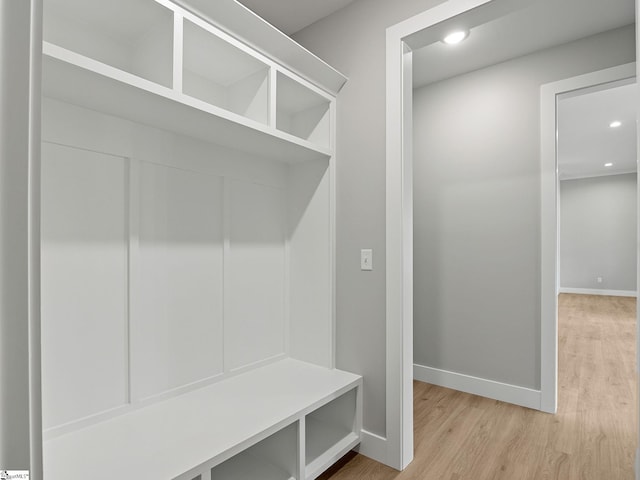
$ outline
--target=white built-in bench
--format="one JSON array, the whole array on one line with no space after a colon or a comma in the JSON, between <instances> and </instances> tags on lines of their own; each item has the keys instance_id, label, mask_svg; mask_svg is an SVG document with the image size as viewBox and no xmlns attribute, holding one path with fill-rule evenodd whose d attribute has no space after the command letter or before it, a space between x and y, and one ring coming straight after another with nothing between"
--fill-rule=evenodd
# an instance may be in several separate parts
<instances>
[{"instance_id":1,"label":"white built-in bench","mask_svg":"<svg viewBox=\"0 0 640 480\"><path fill-rule=\"evenodd\" d=\"M233 0L44 0L41 186L42 388L45 480L233 480L311 480L360 442L362 378L335 369L335 140L336 96L346 78Z\"/></svg>"},{"instance_id":2,"label":"white built-in bench","mask_svg":"<svg viewBox=\"0 0 640 480\"><path fill-rule=\"evenodd\" d=\"M45 466L48 480L110 480L114 478L171 480L257 478L266 480L313 479L360 442L361 419L358 415L362 381L359 376L338 370L332 370L290 359L285 359L191 392L49 440L45 444Z\"/></svg>"}]
</instances>

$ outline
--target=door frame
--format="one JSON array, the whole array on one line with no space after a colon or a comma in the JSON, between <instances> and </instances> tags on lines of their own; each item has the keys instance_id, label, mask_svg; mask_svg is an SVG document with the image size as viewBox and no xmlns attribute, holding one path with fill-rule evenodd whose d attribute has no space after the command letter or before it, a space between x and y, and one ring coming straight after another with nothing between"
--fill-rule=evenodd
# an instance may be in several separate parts
<instances>
[{"instance_id":1,"label":"door frame","mask_svg":"<svg viewBox=\"0 0 640 480\"><path fill-rule=\"evenodd\" d=\"M541 134L540 142L541 152L541 387L541 410L550 413L557 413L558 354L558 300L559 286L558 282L559 264L559 181L557 167L557 102L560 95L588 88L631 79L636 77L636 62L626 64L570 78L542 85L540 90Z\"/></svg>"},{"instance_id":2,"label":"door frame","mask_svg":"<svg viewBox=\"0 0 640 480\"><path fill-rule=\"evenodd\" d=\"M388 28L386 32L386 424L387 442L386 463L399 470L404 469L413 458L413 239L412 108L413 99L412 64L412 50L422 47L441 37L446 29L452 27L446 21L476 9L480 24L527 4L528 0L450 0Z\"/></svg>"},{"instance_id":3,"label":"door frame","mask_svg":"<svg viewBox=\"0 0 640 480\"><path fill-rule=\"evenodd\" d=\"M448 25L448 20L475 9L482 12L483 18L495 18L526 5L527 0L448 0L424 12L388 28L386 34L386 426L387 440L386 463L401 471L413 460L413 225L412 92L412 51L434 41ZM557 308L550 314L557 301L556 291L557 222L556 213L555 131L546 136L541 151L541 262L541 391L540 410L554 413L557 406ZM546 126L550 114L555 115L555 105L546 104L542 113ZM640 16L636 2L636 24Z\"/></svg>"}]
</instances>

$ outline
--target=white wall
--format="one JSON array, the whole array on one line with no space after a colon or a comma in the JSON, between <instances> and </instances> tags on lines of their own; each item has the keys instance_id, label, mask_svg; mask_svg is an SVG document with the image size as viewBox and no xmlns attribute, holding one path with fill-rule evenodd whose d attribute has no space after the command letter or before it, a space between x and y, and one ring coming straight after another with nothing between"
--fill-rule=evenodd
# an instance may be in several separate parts
<instances>
[{"instance_id":1,"label":"white wall","mask_svg":"<svg viewBox=\"0 0 640 480\"><path fill-rule=\"evenodd\" d=\"M337 320L337 367L364 375L364 430L384 436L386 432L385 378L386 374L385 351L386 347L385 288L385 50L386 28L439 4L443 0L357 0L345 8L294 35L294 39L347 76L349 80L338 95L337 122L337 292L336 298ZM374 271L365 273L360 270L360 248L372 248L374 252Z\"/></svg>"},{"instance_id":2,"label":"white wall","mask_svg":"<svg viewBox=\"0 0 640 480\"><path fill-rule=\"evenodd\" d=\"M582 179L567 180L560 182L560 288L632 291L636 291L636 258L637 174L613 175ZM597 283L597 277L602 277L602 283Z\"/></svg>"},{"instance_id":3,"label":"white wall","mask_svg":"<svg viewBox=\"0 0 640 480\"><path fill-rule=\"evenodd\" d=\"M540 386L540 168L539 135L540 85L635 60L634 29L632 25L509 61L416 90L414 100L415 140L414 179L415 237L414 356L416 364L538 390Z\"/></svg>"}]
</instances>

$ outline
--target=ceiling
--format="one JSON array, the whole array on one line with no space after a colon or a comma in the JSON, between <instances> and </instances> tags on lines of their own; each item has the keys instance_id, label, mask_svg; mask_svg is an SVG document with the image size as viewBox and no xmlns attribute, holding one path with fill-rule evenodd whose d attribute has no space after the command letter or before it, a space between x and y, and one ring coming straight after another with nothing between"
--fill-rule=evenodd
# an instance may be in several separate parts
<instances>
[{"instance_id":1,"label":"ceiling","mask_svg":"<svg viewBox=\"0 0 640 480\"><path fill-rule=\"evenodd\" d=\"M459 26L471 30L468 38L460 44L453 46L438 41L414 51L414 86L418 87L514 58L546 48L565 43L633 23L635 19L635 9L634 0L537 0L526 3L525 7L495 20L473 27L475 21L480 16L478 11L473 11L460 17L455 23Z\"/></svg>"},{"instance_id":2,"label":"ceiling","mask_svg":"<svg viewBox=\"0 0 640 480\"><path fill-rule=\"evenodd\" d=\"M560 180L634 172L637 170L636 153L636 83L580 94L561 97L558 103L558 169ZM614 121L619 121L623 124L616 129L609 126ZM605 167L605 163L614 163L609 167Z\"/></svg>"},{"instance_id":3,"label":"ceiling","mask_svg":"<svg viewBox=\"0 0 640 480\"><path fill-rule=\"evenodd\" d=\"M536 0L527 3L521 8L494 20L486 22L479 8L433 29L434 34L423 35L431 39L429 45L413 50L414 89L426 85L544 49L631 24L635 21L635 0ZM558 166L560 179L580 178L633 172L637 171L636 148L636 98L635 85L618 86L576 93L561 99L558 109ZM448 28L469 30L469 37L458 45L447 45L434 37L435 33L447 32ZM614 119L623 122L621 127L613 129L608 126ZM610 162L614 164L610 168L603 165Z\"/></svg>"},{"instance_id":4,"label":"ceiling","mask_svg":"<svg viewBox=\"0 0 640 480\"><path fill-rule=\"evenodd\" d=\"M635 0L521 0L525 7L495 20L471 28L469 38L461 44L454 47L436 42L414 52L414 85L418 87L557 45L633 23L635 19ZM355 0L237 0L286 34L291 35L325 17L349 5ZM466 27L473 26L473 18L479 16L475 10L469 14L461 16L459 24L469 23Z\"/></svg>"},{"instance_id":5,"label":"ceiling","mask_svg":"<svg viewBox=\"0 0 640 480\"><path fill-rule=\"evenodd\" d=\"M237 0L250 9L287 35L291 35L299 31L309 25L343 8L355 0Z\"/></svg>"}]
</instances>

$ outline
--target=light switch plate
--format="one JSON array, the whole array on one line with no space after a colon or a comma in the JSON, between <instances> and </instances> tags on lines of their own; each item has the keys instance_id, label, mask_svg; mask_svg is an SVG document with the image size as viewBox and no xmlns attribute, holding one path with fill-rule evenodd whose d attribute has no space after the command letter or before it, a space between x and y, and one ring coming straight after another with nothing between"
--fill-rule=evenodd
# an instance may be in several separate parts
<instances>
[{"instance_id":1,"label":"light switch plate","mask_svg":"<svg viewBox=\"0 0 640 480\"><path fill-rule=\"evenodd\" d=\"M369 271L373 270L373 253L372 249L362 249L361 252L361 270L365 271Z\"/></svg>"}]
</instances>

